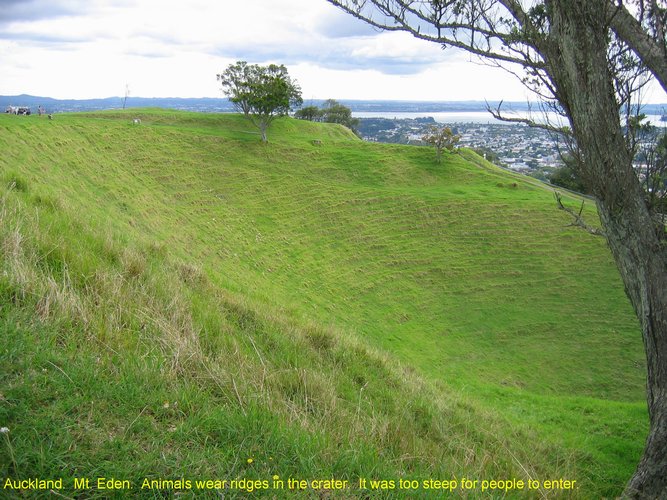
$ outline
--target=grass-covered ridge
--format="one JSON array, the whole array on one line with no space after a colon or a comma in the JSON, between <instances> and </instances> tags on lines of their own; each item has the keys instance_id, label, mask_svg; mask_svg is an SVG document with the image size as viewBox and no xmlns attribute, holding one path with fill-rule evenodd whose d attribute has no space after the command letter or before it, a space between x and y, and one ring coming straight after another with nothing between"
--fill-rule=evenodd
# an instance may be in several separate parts
<instances>
[{"instance_id":1,"label":"grass-covered ridge","mask_svg":"<svg viewBox=\"0 0 667 500\"><path fill-rule=\"evenodd\" d=\"M638 327L604 242L569 226L547 189L499 171L468 152L448 157L438 166L430 149L362 143L343 128L286 119L275 123L264 146L241 117L146 110L58 116L53 120L0 116L0 256L0 331L5 332L0 350L0 426L10 427L11 447L1 448L4 477L221 477L402 477L577 478L582 498L618 494L636 463L644 441L643 360Z\"/></svg>"}]
</instances>

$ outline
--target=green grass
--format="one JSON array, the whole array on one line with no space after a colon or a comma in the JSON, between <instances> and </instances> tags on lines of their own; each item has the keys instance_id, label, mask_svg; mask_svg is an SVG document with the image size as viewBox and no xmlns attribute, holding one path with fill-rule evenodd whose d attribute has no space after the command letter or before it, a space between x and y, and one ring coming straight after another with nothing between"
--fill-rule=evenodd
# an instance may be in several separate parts
<instances>
[{"instance_id":1,"label":"green grass","mask_svg":"<svg viewBox=\"0 0 667 500\"><path fill-rule=\"evenodd\" d=\"M198 478L283 477L396 478L572 478L580 485L573 495L585 498L618 495L639 459L648 425L644 400L644 364L639 329L604 241L572 227L543 185L503 172L466 150L436 165L431 149L363 143L342 127L282 119L273 125L266 145L240 116L135 110L56 116L52 122L35 117L0 116L0 264L0 332L0 426L10 427L8 446L0 447L2 477ZM595 207L587 206L586 216L595 223Z\"/></svg>"}]
</instances>

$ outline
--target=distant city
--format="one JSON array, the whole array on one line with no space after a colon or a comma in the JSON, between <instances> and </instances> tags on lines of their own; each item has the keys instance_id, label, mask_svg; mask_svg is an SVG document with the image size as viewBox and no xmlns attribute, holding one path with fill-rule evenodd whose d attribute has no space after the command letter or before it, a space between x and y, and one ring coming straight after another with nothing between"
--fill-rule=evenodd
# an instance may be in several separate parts
<instances>
[{"instance_id":1,"label":"distant city","mask_svg":"<svg viewBox=\"0 0 667 500\"><path fill-rule=\"evenodd\" d=\"M460 145L475 149L479 153L500 166L524 173L539 174L535 176L546 179L548 171L559 166L561 162L556 139L545 130L517 124L455 122L447 124L454 133L461 136ZM438 123L431 117L410 119L360 118L359 133L364 140L382 142L410 144L421 144L421 138L429 127Z\"/></svg>"}]
</instances>

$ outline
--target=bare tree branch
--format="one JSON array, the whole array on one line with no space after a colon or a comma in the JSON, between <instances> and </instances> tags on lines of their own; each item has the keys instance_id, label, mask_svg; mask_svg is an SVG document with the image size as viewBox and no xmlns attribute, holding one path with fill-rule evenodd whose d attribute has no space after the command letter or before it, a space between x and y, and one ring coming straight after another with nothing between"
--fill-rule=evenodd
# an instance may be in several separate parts
<instances>
[{"instance_id":1,"label":"bare tree branch","mask_svg":"<svg viewBox=\"0 0 667 500\"><path fill-rule=\"evenodd\" d=\"M546 123L540 123L528 118L514 117L510 117L502 113L501 108L504 101L500 101L498 105L495 109L490 106L487 101L486 106L487 110L495 119L506 122L524 124L532 128L538 128L563 136L571 136L571 132L568 127L559 127Z\"/></svg>"},{"instance_id":2,"label":"bare tree branch","mask_svg":"<svg viewBox=\"0 0 667 500\"><path fill-rule=\"evenodd\" d=\"M500 23L493 23L486 13L502 3L494 1L474 12L466 12L471 18L466 20L451 15L444 22L442 13L419 10L411 5L415 2L380 0L359 1L353 0L326 0L344 11L374 27L384 31L404 31L419 39L440 44L444 47L455 47L484 58L543 70L545 66L543 61L525 57L525 52L519 52L519 58L493 49L494 41L499 42L503 48L517 52L516 47L523 45L531 47L530 41L517 37L518 30L500 31ZM368 4L374 6L386 19L378 20L364 10ZM430 6L432 2L419 2L420 5ZM480 46L480 41L484 41L484 46ZM507 2L513 5L517 2ZM444 10L450 10L451 6Z\"/></svg>"},{"instance_id":3,"label":"bare tree branch","mask_svg":"<svg viewBox=\"0 0 667 500\"><path fill-rule=\"evenodd\" d=\"M580 208L578 212L576 212L570 208L565 206L562 202L561 194L554 190L554 196L558 205L558 208L566 212L572 216L574 220L569 226L573 226L580 227L585 230L589 233L596 236L607 236L602 230L593 227L587 224L584 220L582 216L585 200L583 200Z\"/></svg>"}]
</instances>

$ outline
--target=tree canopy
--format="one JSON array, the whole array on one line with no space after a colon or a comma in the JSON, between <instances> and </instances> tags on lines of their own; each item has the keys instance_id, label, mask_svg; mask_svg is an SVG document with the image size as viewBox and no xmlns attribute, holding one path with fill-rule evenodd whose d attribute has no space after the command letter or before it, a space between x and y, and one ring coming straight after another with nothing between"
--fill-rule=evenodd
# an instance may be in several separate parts
<instances>
[{"instance_id":1,"label":"tree canopy","mask_svg":"<svg viewBox=\"0 0 667 500\"><path fill-rule=\"evenodd\" d=\"M318 121L328 123L337 123L346 126L355 132L359 123L358 119L352 117L351 109L334 99L328 99L323 104L321 108L313 105L307 106L297 110L294 116L299 119L303 119L311 121Z\"/></svg>"},{"instance_id":2,"label":"tree canopy","mask_svg":"<svg viewBox=\"0 0 667 500\"><path fill-rule=\"evenodd\" d=\"M302 104L301 90L297 82L291 79L285 66L272 64L267 66L251 65L244 61L239 61L227 67L223 73L217 75L217 80L221 82L223 91L234 105L260 130L262 141L267 142L267 131L270 124L275 118L287 115L292 108Z\"/></svg>"},{"instance_id":3,"label":"tree canopy","mask_svg":"<svg viewBox=\"0 0 667 500\"><path fill-rule=\"evenodd\" d=\"M422 141L434 147L436 151L436 162L441 163L442 153L445 150L452 152L460 140L460 135L453 133L451 127L431 125L422 137Z\"/></svg>"},{"instance_id":4,"label":"tree canopy","mask_svg":"<svg viewBox=\"0 0 667 500\"><path fill-rule=\"evenodd\" d=\"M321 111L319 107L312 105L308 105L310 106L305 106L297 110L294 115L295 118L310 121L318 121L321 117Z\"/></svg>"}]
</instances>

